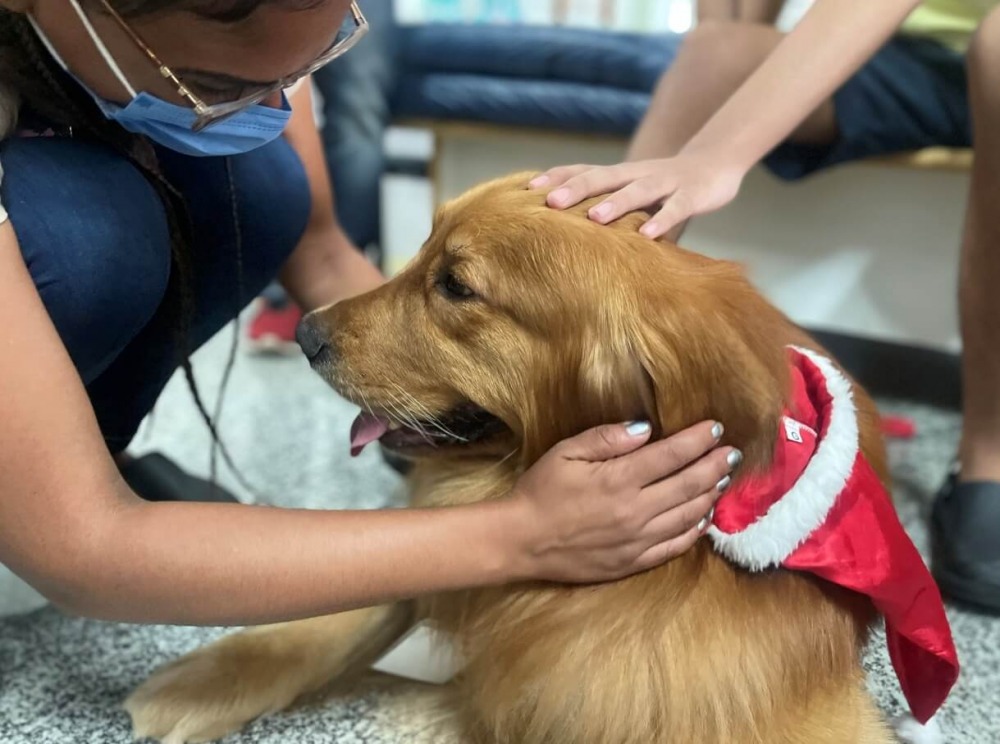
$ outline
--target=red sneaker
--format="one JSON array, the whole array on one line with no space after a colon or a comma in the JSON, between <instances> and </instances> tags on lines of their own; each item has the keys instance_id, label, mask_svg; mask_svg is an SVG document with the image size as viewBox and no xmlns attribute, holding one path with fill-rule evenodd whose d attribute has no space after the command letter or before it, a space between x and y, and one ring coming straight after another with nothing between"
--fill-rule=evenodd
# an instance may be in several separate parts
<instances>
[{"instance_id":1,"label":"red sneaker","mask_svg":"<svg viewBox=\"0 0 1000 744\"><path fill-rule=\"evenodd\" d=\"M251 353L266 354L300 354L299 347L295 339L295 331L302 314L301 310L291 302L277 308L266 300L261 300L255 314L252 318L247 329L247 348Z\"/></svg>"}]
</instances>

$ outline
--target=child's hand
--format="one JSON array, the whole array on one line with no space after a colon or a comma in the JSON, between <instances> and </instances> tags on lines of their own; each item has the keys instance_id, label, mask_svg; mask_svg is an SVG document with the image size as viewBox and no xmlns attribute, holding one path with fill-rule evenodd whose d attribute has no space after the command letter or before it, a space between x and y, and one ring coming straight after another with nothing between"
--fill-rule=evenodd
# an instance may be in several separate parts
<instances>
[{"instance_id":1,"label":"child's hand","mask_svg":"<svg viewBox=\"0 0 1000 744\"><path fill-rule=\"evenodd\" d=\"M582 165L559 167L549 170L531 181L530 188L552 188L547 198L548 205L558 209L569 208L591 197L602 195L609 196L588 211L589 218L604 225L635 210L659 207L659 211L640 228L641 233L654 239L662 236L691 217L715 210L729 203L737 194L746 170L706 151L679 154L672 158L631 162L605 167Z\"/></svg>"}]
</instances>

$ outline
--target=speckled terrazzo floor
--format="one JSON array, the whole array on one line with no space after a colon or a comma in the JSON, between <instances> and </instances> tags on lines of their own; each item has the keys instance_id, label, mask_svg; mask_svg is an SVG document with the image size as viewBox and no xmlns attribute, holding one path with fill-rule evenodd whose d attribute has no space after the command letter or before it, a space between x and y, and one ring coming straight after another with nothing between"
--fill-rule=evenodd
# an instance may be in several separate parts
<instances>
[{"instance_id":1,"label":"speckled terrazzo floor","mask_svg":"<svg viewBox=\"0 0 1000 744\"><path fill-rule=\"evenodd\" d=\"M49 607L0 618L0 744L70 744L130 741L128 718L120 709L121 699L157 666L220 635L224 630L114 625L64 617ZM374 448L355 461L347 456L346 437L353 410L328 391L299 358L261 359L241 357L235 370L222 421L224 435L252 483L273 503L316 508L379 507L399 499L399 481L382 466ZM353 693L258 722L230 741L234 744L353 743L378 744L425 741L429 715L417 687L385 678L370 681ZM987 618L953 606L949 611L964 668L962 679L939 719L949 742L963 744L1000 743L1000 619ZM891 444L897 502L905 523L922 551L927 547L925 519L930 499L945 471L957 436L958 418L953 414L897 402L885 402L885 409L913 415L920 430L916 440ZM136 444L136 451L156 449L167 453L192 469L207 472L207 441L181 383L176 379ZM900 712L902 700L881 644L875 643L868 659L871 687L889 714ZM198 369L206 392L214 392L216 375L227 350L228 338L222 336L198 355ZM0 612L36 607L30 592L0 574ZM241 492L225 472L221 480Z\"/></svg>"}]
</instances>

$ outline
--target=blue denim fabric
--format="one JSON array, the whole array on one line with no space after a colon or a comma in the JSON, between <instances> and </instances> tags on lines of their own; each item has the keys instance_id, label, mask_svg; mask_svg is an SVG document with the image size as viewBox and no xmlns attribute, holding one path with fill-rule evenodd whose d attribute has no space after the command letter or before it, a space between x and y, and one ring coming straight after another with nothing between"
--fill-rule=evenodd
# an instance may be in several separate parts
<instances>
[{"instance_id":1,"label":"blue denim fabric","mask_svg":"<svg viewBox=\"0 0 1000 744\"><path fill-rule=\"evenodd\" d=\"M153 188L136 168L111 149L67 138L12 138L0 144L0 161L3 167L2 198L16 232L25 262L50 316L87 389L110 450L124 450L180 361L175 316L168 304L172 261L165 210ZM308 185L301 161L283 138L257 151L231 158L242 243L241 258L237 253L230 187L224 159L189 157L159 149L162 172L188 203L195 241L193 248L195 314L187 330L187 344L192 351L214 335L272 280L303 234L310 209Z\"/></svg>"}]
</instances>

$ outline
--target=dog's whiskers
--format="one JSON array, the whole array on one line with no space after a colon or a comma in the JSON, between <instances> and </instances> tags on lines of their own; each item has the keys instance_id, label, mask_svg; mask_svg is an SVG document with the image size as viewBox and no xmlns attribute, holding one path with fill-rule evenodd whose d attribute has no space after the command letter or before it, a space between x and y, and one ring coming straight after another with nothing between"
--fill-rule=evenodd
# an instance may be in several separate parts
<instances>
[{"instance_id":1,"label":"dog's whiskers","mask_svg":"<svg viewBox=\"0 0 1000 744\"><path fill-rule=\"evenodd\" d=\"M362 408L367 411L370 415L376 415L370 403L362 390L356 388L356 392L360 395L359 396L362 400L363 404Z\"/></svg>"},{"instance_id":2,"label":"dog's whiskers","mask_svg":"<svg viewBox=\"0 0 1000 744\"><path fill-rule=\"evenodd\" d=\"M428 444L436 446L437 442L427 427L453 440L460 442L468 442L468 438L457 434L442 423L440 417L432 413L428 407L402 388L399 384L389 381L395 391L388 391L388 399L376 410L367 396L360 388L352 386L350 390L351 396L356 400L360 399L359 408L373 416L383 416L394 423L405 427L419 434Z\"/></svg>"},{"instance_id":3,"label":"dog's whiskers","mask_svg":"<svg viewBox=\"0 0 1000 744\"><path fill-rule=\"evenodd\" d=\"M440 417L434 414L423 404L399 385L393 382L392 385L402 397L402 400L398 402L416 409L425 416L425 421L441 433L448 437L461 442L468 442L467 438L459 436L453 431L449 429L440 421Z\"/></svg>"},{"instance_id":4,"label":"dog's whiskers","mask_svg":"<svg viewBox=\"0 0 1000 744\"><path fill-rule=\"evenodd\" d=\"M390 393L392 399L389 405L401 424L417 432L428 444L435 445L433 439L413 414L406 410L396 394Z\"/></svg>"}]
</instances>

